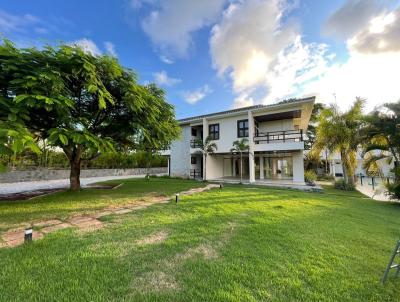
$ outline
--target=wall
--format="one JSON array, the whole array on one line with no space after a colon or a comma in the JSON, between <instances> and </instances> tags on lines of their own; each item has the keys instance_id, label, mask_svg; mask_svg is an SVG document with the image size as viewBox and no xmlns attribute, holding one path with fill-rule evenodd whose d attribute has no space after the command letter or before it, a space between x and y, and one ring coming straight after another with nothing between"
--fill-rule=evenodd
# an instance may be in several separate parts
<instances>
[{"instance_id":1,"label":"wall","mask_svg":"<svg viewBox=\"0 0 400 302\"><path fill-rule=\"evenodd\" d=\"M216 154L212 155L208 155L207 158L207 164L206 162L207 167L206 171L207 177L206 179L214 179L223 177L223 156L215 155Z\"/></svg>"},{"instance_id":2,"label":"wall","mask_svg":"<svg viewBox=\"0 0 400 302\"><path fill-rule=\"evenodd\" d=\"M191 168L190 157L191 157L190 152L191 126L187 125L182 126L182 131L180 139L175 141L171 145L171 150L170 154L171 154L170 160L171 176L185 177L189 177L190 169Z\"/></svg>"},{"instance_id":3,"label":"wall","mask_svg":"<svg viewBox=\"0 0 400 302\"><path fill-rule=\"evenodd\" d=\"M300 151L294 152L292 153L293 163L293 182L302 183L304 183L304 167L303 152L301 149Z\"/></svg>"},{"instance_id":4,"label":"wall","mask_svg":"<svg viewBox=\"0 0 400 302\"><path fill-rule=\"evenodd\" d=\"M293 119L283 119L285 120L280 120L264 122L258 124L258 127L259 131L264 133L266 132L281 131L290 130L294 130L294 128Z\"/></svg>"},{"instance_id":5,"label":"wall","mask_svg":"<svg viewBox=\"0 0 400 302\"><path fill-rule=\"evenodd\" d=\"M10 183L28 181L53 180L60 179L69 179L70 170L60 170L38 169L39 170L25 171L13 171L4 173L0 173L0 183ZM147 168L137 168L135 169L95 169L81 170L81 178L91 177L114 176L139 175L143 175L147 174ZM167 167L162 167L160 168L150 168L149 171L150 174L155 174L168 173Z\"/></svg>"},{"instance_id":6,"label":"wall","mask_svg":"<svg viewBox=\"0 0 400 302\"><path fill-rule=\"evenodd\" d=\"M207 124L214 124L219 123L220 127L220 139L214 141L217 145L217 149L216 153L229 153L232 148L232 143L236 140L241 140L237 136L237 121L240 120L248 119L247 113L237 116L215 119L209 119Z\"/></svg>"}]
</instances>

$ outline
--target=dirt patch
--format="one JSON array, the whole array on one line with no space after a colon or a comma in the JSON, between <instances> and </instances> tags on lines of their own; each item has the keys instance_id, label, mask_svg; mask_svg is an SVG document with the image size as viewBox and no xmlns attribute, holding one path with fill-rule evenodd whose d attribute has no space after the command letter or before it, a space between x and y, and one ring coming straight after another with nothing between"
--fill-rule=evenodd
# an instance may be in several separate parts
<instances>
[{"instance_id":1,"label":"dirt patch","mask_svg":"<svg viewBox=\"0 0 400 302\"><path fill-rule=\"evenodd\" d=\"M162 242L166 240L168 236L168 233L164 231L163 231L156 233L146 237L137 241L137 244L141 245L156 244Z\"/></svg>"},{"instance_id":2,"label":"dirt patch","mask_svg":"<svg viewBox=\"0 0 400 302\"><path fill-rule=\"evenodd\" d=\"M161 292L179 290L179 285L176 281L173 276L161 271L155 271L147 273L141 277L137 278L134 283L135 289L146 292Z\"/></svg>"},{"instance_id":3,"label":"dirt patch","mask_svg":"<svg viewBox=\"0 0 400 302\"><path fill-rule=\"evenodd\" d=\"M218 254L214 247L210 245L206 244L201 244L193 248L189 248L186 252L180 255L178 255L178 258L185 260L196 257L200 256L208 260L216 259L218 258Z\"/></svg>"},{"instance_id":4,"label":"dirt patch","mask_svg":"<svg viewBox=\"0 0 400 302\"><path fill-rule=\"evenodd\" d=\"M64 189L43 189L39 190L29 191L24 192L8 194L4 194L0 195L0 202L3 201L9 201L24 200L28 200L33 198L42 196L62 191L64 191Z\"/></svg>"}]
</instances>

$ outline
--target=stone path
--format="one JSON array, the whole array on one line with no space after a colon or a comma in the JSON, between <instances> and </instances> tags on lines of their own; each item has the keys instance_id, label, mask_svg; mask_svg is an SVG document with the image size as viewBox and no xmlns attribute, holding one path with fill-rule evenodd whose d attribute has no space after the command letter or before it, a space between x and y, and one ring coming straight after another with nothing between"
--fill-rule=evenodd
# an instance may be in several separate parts
<instances>
[{"instance_id":1,"label":"stone path","mask_svg":"<svg viewBox=\"0 0 400 302\"><path fill-rule=\"evenodd\" d=\"M60 179L58 180L54 180L32 181L23 182L7 183L0 183L0 195L5 195L30 191L48 189L69 188L69 179ZM104 181L120 179L135 178L142 178L147 175L129 175L125 176L114 176L98 177L80 178L82 187L86 187L90 184ZM164 175L163 173L158 175Z\"/></svg>"},{"instance_id":2,"label":"stone path","mask_svg":"<svg viewBox=\"0 0 400 302\"><path fill-rule=\"evenodd\" d=\"M79 231L84 232L98 230L106 225L98 219L104 216L111 215L123 215L137 210L146 208L151 205L156 204L167 203L176 197L174 196L157 196L147 200L139 201L119 207L107 208L89 215L78 215L70 217L66 220L52 219L34 222L35 223L26 223L25 225L33 227L33 241L43 238L46 234L54 232L62 229L74 227L78 229ZM9 230L1 234L0 248L5 247L15 247L24 243L24 228L15 229ZM203 192L220 186L216 184L208 184L207 186L200 188L196 188L181 192L180 195L190 195Z\"/></svg>"}]
</instances>

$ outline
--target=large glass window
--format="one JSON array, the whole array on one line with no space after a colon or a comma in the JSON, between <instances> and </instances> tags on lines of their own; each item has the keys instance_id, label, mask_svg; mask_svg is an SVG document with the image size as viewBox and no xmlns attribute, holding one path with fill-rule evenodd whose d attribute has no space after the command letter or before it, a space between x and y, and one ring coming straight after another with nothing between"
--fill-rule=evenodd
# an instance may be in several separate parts
<instances>
[{"instance_id":1,"label":"large glass window","mask_svg":"<svg viewBox=\"0 0 400 302\"><path fill-rule=\"evenodd\" d=\"M237 123L237 135L239 138L244 137L248 137L248 120L239 120Z\"/></svg>"},{"instance_id":2,"label":"large glass window","mask_svg":"<svg viewBox=\"0 0 400 302\"><path fill-rule=\"evenodd\" d=\"M219 140L219 124L210 124L209 127L209 134L212 140Z\"/></svg>"}]
</instances>

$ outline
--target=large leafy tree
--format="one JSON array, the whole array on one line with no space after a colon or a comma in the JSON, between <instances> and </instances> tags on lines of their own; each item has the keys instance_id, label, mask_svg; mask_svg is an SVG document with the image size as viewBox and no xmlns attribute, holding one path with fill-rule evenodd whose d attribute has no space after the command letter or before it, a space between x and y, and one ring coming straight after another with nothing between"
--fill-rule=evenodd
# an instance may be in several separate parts
<instances>
[{"instance_id":1,"label":"large leafy tree","mask_svg":"<svg viewBox=\"0 0 400 302\"><path fill-rule=\"evenodd\" d=\"M356 156L358 147L362 141L361 130L364 123L364 118L362 113L362 109L365 101L359 98L352 104L350 109L345 112L341 112L337 106L333 105L321 111L316 133L317 133L316 139L311 152L317 156L320 154L323 149L327 149L331 153L339 152L342 164L344 180L350 185L354 185L355 172L357 164Z\"/></svg>"},{"instance_id":2,"label":"large leafy tree","mask_svg":"<svg viewBox=\"0 0 400 302\"><path fill-rule=\"evenodd\" d=\"M46 46L42 51L35 48L19 49L6 40L0 47L0 61L3 71L0 86L3 93L2 99L12 103L12 107L19 107L24 109L15 113L20 122L35 137L47 141L50 145L61 148L68 158L71 166L70 179L71 190L80 189L80 169L82 161L92 159L104 152L118 149L135 148L144 142L153 149L161 149L175 139L179 133L179 127L175 119L173 107L167 103L163 92L153 85L143 86L137 84L135 72L121 66L116 59L108 56L94 56L75 46L62 45L57 47ZM7 119L11 121L16 118L11 116Z\"/></svg>"}]
</instances>

